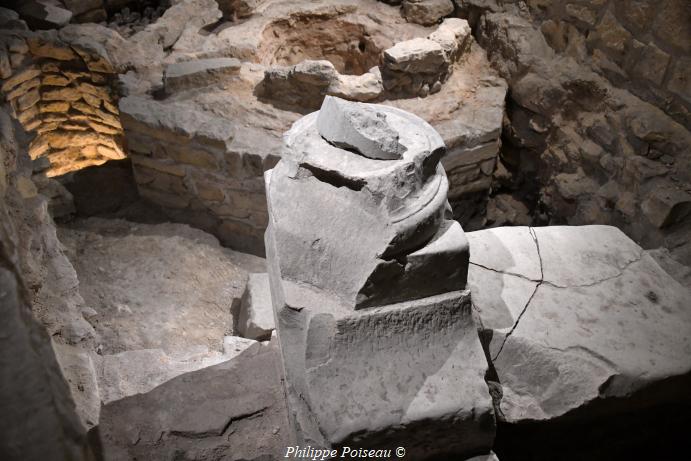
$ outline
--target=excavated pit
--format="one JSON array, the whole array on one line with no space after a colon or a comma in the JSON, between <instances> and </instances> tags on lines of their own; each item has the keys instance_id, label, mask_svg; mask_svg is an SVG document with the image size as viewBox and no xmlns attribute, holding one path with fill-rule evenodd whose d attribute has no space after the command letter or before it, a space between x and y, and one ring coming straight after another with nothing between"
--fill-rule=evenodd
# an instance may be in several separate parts
<instances>
[{"instance_id":1,"label":"excavated pit","mask_svg":"<svg viewBox=\"0 0 691 461\"><path fill-rule=\"evenodd\" d=\"M364 25L350 22L342 19L317 16L301 16L294 18L277 20L268 25L262 34L262 41L258 51L260 62L266 66L292 66L306 60L329 60L339 73L350 75L361 75L373 67L379 65L381 49Z\"/></svg>"}]
</instances>

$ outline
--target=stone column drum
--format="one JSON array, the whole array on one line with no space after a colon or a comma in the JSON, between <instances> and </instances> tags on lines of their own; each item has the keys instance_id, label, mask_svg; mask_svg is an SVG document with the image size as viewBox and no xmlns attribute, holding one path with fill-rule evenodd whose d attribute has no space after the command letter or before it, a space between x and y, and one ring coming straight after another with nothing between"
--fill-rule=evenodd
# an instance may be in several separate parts
<instances>
[{"instance_id":1,"label":"stone column drum","mask_svg":"<svg viewBox=\"0 0 691 461\"><path fill-rule=\"evenodd\" d=\"M490 451L495 429L491 399L484 378L487 365L472 316L469 290L465 290L469 260L468 242L460 225L451 219L447 197L448 181L439 161L446 149L441 138L429 124L412 114L387 106L349 102L327 96L320 110L299 119L285 135L282 160L265 175L270 222L265 237L272 298L285 375L285 384L296 445L323 448L405 448L407 460L453 455L454 460Z\"/></svg>"}]
</instances>

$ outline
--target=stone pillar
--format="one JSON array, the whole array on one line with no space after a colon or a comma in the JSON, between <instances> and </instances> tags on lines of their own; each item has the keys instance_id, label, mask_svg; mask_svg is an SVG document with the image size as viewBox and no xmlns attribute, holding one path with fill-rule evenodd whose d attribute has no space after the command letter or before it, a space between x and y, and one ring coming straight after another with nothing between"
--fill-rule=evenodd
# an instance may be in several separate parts
<instances>
[{"instance_id":1,"label":"stone pillar","mask_svg":"<svg viewBox=\"0 0 691 461\"><path fill-rule=\"evenodd\" d=\"M457 459L488 451L493 442L495 425L491 401L484 378L487 366L472 317L469 291L465 290L469 257L468 243L460 225L451 219L447 199L448 181L439 160L446 150L442 139L428 123L409 113L385 106L349 102L327 96L320 111L304 116L286 134L282 160L266 174L269 225L265 237L273 306L282 354L288 403L297 445L325 448L405 448L407 459L423 459L451 453Z\"/></svg>"}]
</instances>

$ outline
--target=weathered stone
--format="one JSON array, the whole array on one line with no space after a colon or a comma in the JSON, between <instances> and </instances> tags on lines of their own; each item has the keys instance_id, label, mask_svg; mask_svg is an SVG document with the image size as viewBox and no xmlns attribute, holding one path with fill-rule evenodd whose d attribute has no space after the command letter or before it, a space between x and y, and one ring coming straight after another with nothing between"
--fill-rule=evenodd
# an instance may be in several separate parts
<instances>
[{"instance_id":1,"label":"weathered stone","mask_svg":"<svg viewBox=\"0 0 691 461\"><path fill-rule=\"evenodd\" d=\"M151 134L158 134L166 141L171 134L181 135L185 138L190 139L195 138L200 142L225 149L227 144L232 140L235 131L234 126L223 119L176 104L167 105L134 96L129 96L119 100L119 108L123 121L131 120L148 128Z\"/></svg>"},{"instance_id":2,"label":"weathered stone","mask_svg":"<svg viewBox=\"0 0 691 461\"><path fill-rule=\"evenodd\" d=\"M41 96L39 93L38 89L34 88L16 99L17 107L19 111L24 111L32 107L41 100Z\"/></svg>"},{"instance_id":3,"label":"weathered stone","mask_svg":"<svg viewBox=\"0 0 691 461\"><path fill-rule=\"evenodd\" d=\"M182 456L192 459L211 453L216 457L244 459L277 459L283 456L290 442L286 411L281 384L279 353L274 346L255 345L230 361L179 376L146 393L110 403L103 407L100 429L106 461L125 459L167 459Z\"/></svg>"},{"instance_id":4,"label":"weathered stone","mask_svg":"<svg viewBox=\"0 0 691 461\"><path fill-rule=\"evenodd\" d=\"M657 37L686 53L691 53L691 26L688 20L688 3L683 0L666 0L657 8L655 8L658 13L654 22L651 28Z\"/></svg>"},{"instance_id":5,"label":"weathered stone","mask_svg":"<svg viewBox=\"0 0 691 461\"><path fill-rule=\"evenodd\" d=\"M688 77L691 73L691 58L678 57L672 66L671 74L667 86L669 90L677 94L683 98L688 102L691 102L691 78Z\"/></svg>"},{"instance_id":6,"label":"weathered stone","mask_svg":"<svg viewBox=\"0 0 691 461\"><path fill-rule=\"evenodd\" d=\"M432 73L446 62L443 50L440 44L432 40L421 38L417 38L407 41L399 42L391 48L384 51L384 65L390 69L412 73L425 72Z\"/></svg>"},{"instance_id":7,"label":"weathered stone","mask_svg":"<svg viewBox=\"0 0 691 461\"><path fill-rule=\"evenodd\" d=\"M82 98L82 94L77 88L71 87L58 88L60 89L48 90L44 91L41 96L43 100L48 101L77 101Z\"/></svg>"},{"instance_id":8,"label":"weathered stone","mask_svg":"<svg viewBox=\"0 0 691 461\"><path fill-rule=\"evenodd\" d=\"M237 75L241 67L240 61L234 58L216 58L214 59L205 59L176 63L168 65L164 74L164 84L167 91L171 93L185 89L205 86L221 82L225 80L230 76Z\"/></svg>"},{"instance_id":9,"label":"weathered stone","mask_svg":"<svg viewBox=\"0 0 691 461\"><path fill-rule=\"evenodd\" d=\"M266 340L270 339L272 333L275 328L268 274L264 273L255 273L249 276L245 291L241 300L236 328L239 334L246 338L258 340Z\"/></svg>"},{"instance_id":10,"label":"weathered stone","mask_svg":"<svg viewBox=\"0 0 691 461\"><path fill-rule=\"evenodd\" d=\"M7 92L5 96L7 100L12 100L26 94L30 90L39 86L41 81L37 78L30 80L26 81L21 84L17 86L11 91Z\"/></svg>"},{"instance_id":11,"label":"weathered stone","mask_svg":"<svg viewBox=\"0 0 691 461\"><path fill-rule=\"evenodd\" d=\"M41 73L40 69L34 67L30 67L23 71L14 75L3 82L1 89L4 93L7 93L19 85L40 75Z\"/></svg>"},{"instance_id":12,"label":"weathered stone","mask_svg":"<svg viewBox=\"0 0 691 461\"><path fill-rule=\"evenodd\" d=\"M597 19L597 12L593 10L587 6L578 4L568 3L565 8L566 12L570 17L575 19L589 26L594 26Z\"/></svg>"},{"instance_id":13,"label":"weathered stone","mask_svg":"<svg viewBox=\"0 0 691 461\"><path fill-rule=\"evenodd\" d=\"M12 74L12 67L10 61L10 56L6 49L4 44L0 42L0 78L5 79L9 78Z\"/></svg>"},{"instance_id":14,"label":"weathered stone","mask_svg":"<svg viewBox=\"0 0 691 461\"><path fill-rule=\"evenodd\" d=\"M234 19L239 18L244 18L252 15L257 5L257 0L218 0L218 7L226 18Z\"/></svg>"},{"instance_id":15,"label":"weathered stone","mask_svg":"<svg viewBox=\"0 0 691 461\"><path fill-rule=\"evenodd\" d=\"M103 7L105 1L101 0L63 0L63 2L68 9L76 16L89 11Z\"/></svg>"},{"instance_id":16,"label":"weathered stone","mask_svg":"<svg viewBox=\"0 0 691 461\"><path fill-rule=\"evenodd\" d=\"M647 195L647 198L642 202L641 207L642 211L654 226L661 228L681 221L691 214L691 194L680 189L676 186L666 182L660 183L658 182Z\"/></svg>"},{"instance_id":17,"label":"weathered stone","mask_svg":"<svg viewBox=\"0 0 691 461\"><path fill-rule=\"evenodd\" d=\"M498 402L499 417L509 423L555 421L578 409L584 424L605 418L616 418L616 406L607 406L606 401L646 394L655 401L645 401L651 405L676 401L680 396L671 384L691 371L686 333L691 327L691 316L686 308L689 294L634 243L616 228L604 226L556 227L534 228L498 228L468 234L471 247L471 269L468 277L474 303L487 339L486 348L501 384L501 395ZM664 383L669 383L671 393L654 391Z\"/></svg>"},{"instance_id":18,"label":"weathered stone","mask_svg":"<svg viewBox=\"0 0 691 461\"><path fill-rule=\"evenodd\" d=\"M599 45L608 51L615 55L620 56L625 52L626 46L631 38L631 34L622 26L618 22L610 10L606 12L593 32L588 37L588 43L592 46Z\"/></svg>"},{"instance_id":19,"label":"weathered stone","mask_svg":"<svg viewBox=\"0 0 691 461\"><path fill-rule=\"evenodd\" d=\"M48 58L63 61L68 61L78 59L78 57L71 48L59 41L56 36L45 34L43 35L32 35L27 40L28 45L31 52L35 57Z\"/></svg>"},{"instance_id":20,"label":"weathered stone","mask_svg":"<svg viewBox=\"0 0 691 461\"><path fill-rule=\"evenodd\" d=\"M668 64L670 61L670 56L652 44L643 47L639 57L633 67L633 73L649 81L658 86L662 84Z\"/></svg>"},{"instance_id":21,"label":"weathered stone","mask_svg":"<svg viewBox=\"0 0 691 461\"><path fill-rule=\"evenodd\" d=\"M429 35L429 39L438 43L442 46L448 60L451 61L456 60L462 52L467 49L472 39L471 33L471 29L467 21L459 18L447 18L442 23L434 32Z\"/></svg>"},{"instance_id":22,"label":"weathered stone","mask_svg":"<svg viewBox=\"0 0 691 461\"><path fill-rule=\"evenodd\" d=\"M454 5L451 0L403 0L402 5L402 13L407 21L428 26L438 23L440 19L453 13L454 9Z\"/></svg>"},{"instance_id":23,"label":"weathered stone","mask_svg":"<svg viewBox=\"0 0 691 461\"><path fill-rule=\"evenodd\" d=\"M383 87L380 75L376 75L370 72L358 76L352 75L343 75L339 74L330 84L327 90L328 95L344 98L348 100L366 102L377 98L383 93Z\"/></svg>"},{"instance_id":24,"label":"weathered stone","mask_svg":"<svg viewBox=\"0 0 691 461\"><path fill-rule=\"evenodd\" d=\"M348 102L338 98L327 96L324 100L316 123L320 136L335 146L354 151L368 158L385 160L400 159L406 149L399 142L399 135L387 122L386 114L368 106L357 103Z\"/></svg>"},{"instance_id":25,"label":"weathered stone","mask_svg":"<svg viewBox=\"0 0 691 461\"><path fill-rule=\"evenodd\" d=\"M17 4L17 9L24 20L34 27L43 28L49 27L52 28L59 28L69 23L73 15L71 11L57 6L58 4L49 1L33 0L25 0Z\"/></svg>"},{"instance_id":26,"label":"weathered stone","mask_svg":"<svg viewBox=\"0 0 691 461\"><path fill-rule=\"evenodd\" d=\"M266 238L272 299L284 362L289 409L298 444L308 441L320 447L342 446L357 442L360 447L377 447L405 440L407 455L415 458L440 454L469 455L488 450L493 431L491 407L483 379L485 365L474 329L467 292L463 291L467 259L465 235L457 222L447 221L446 178L439 162L444 146L436 131L415 116L384 106L368 106L372 110L383 113L390 128L400 136L398 142L407 148L398 160L374 160L329 144L316 131L321 113L313 113L297 121L285 137L284 155L274 169L266 173L270 220ZM439 444L432 449L420 434L432 429ZM425 337L426 348L415 346ZM373 372L382 379L366 379ZM417 364L402 368L393 363ZM474 414L472 421L463 414Z\"/></svg>"}]
</instances>

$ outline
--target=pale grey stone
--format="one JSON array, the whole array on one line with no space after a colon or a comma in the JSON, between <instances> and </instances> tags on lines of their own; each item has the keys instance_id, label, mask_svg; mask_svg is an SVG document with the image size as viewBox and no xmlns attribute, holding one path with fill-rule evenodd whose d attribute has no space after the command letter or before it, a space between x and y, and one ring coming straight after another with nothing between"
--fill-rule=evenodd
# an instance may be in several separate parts
<instances>
[{"instance_id":1,"label":"pale grey stone","mask_svg":"<svg viewBox=\"0 0 691 461\"><path fill-rule=\"evenodd\" d=\"M401 110L383 106L348 103L358 117L368 110L382 114L405 150L399 159L375 160L335 146L319 135L319 118L328 114L324 108L297 121L285 136L284 156L274 169L266 173L269 225L265 238L272 300L286 377L285 383L292 425L298 444L327 447L357 444L364 447L405 445L406 455L414 459L452 454L459 459L490 450L494 434L493 409L484 377L487 365L477 334L468 293L465 289L468 263L468 243L459 223L445 219L449 212L447 198L448 182L439 161L445 149L440 137L426 122Z\"/></svg>"},{"instance_id":2,"label":"pale grey stone","mask_svg":"<svg viewBox=\"0 0 691 461\"><path fill-rule=\"evenodd\" d=\"M271 297L268 274L264 273L251 273L249 277L246 288L241 301L240 310L238 317L238 323L236 327L240 335L246 338L263 341L270 339L272 332L275 329L273 311L271 304Z\"/></svg>"},{"instance_id":3,"label":"pale grey stone","mask_svg":"<svg viewBox=\"0 0 691 461\"><path fill-rule=\"evenodd\" d=\"M368 158L386 160L399 159L406 148L399 143L399 134L388 124L385 113L361 104L346 101L335 97L327 96L324 100L316 122L319 133L324 139L335 146L354 151Z\"/></svg>"},{"instance_id":4,"label":"pale grey stone","mask_svg":"<svg viewBox=\"0 0 691 461\"><path fill-rule=\"evenodd\" d=\"M443 48L438 42L425 38L416 38L410 40L399 42L392 47L384 51L384 65L390 69L412 73L424 72L431 73L436 69L446 63L446 59Z\"/></svg>"},{"instance_id":5,"label":"pale grey stone","mask_svg":"<svg viewBox=\"0 0 691 461\"><path fill-rule=\"evenodd\" d=\"M582 418L599 419L608 413L606 401L633 398L649 399L650 405L673 404L684 397L675 390L675 383L691 376L691 313L688 309L691 296L688 290L666 273L648 254L616 228L605 226L555 226L538 228L523 227L485 230L468 234L472 254L469 282L481 329L488 339L486 347L502 389L502 396L499 402L500 417L510 423L539 420L553 421L579 409ZM598 405L605 413L597 412Z\"/></svg>"}]
</instances>

